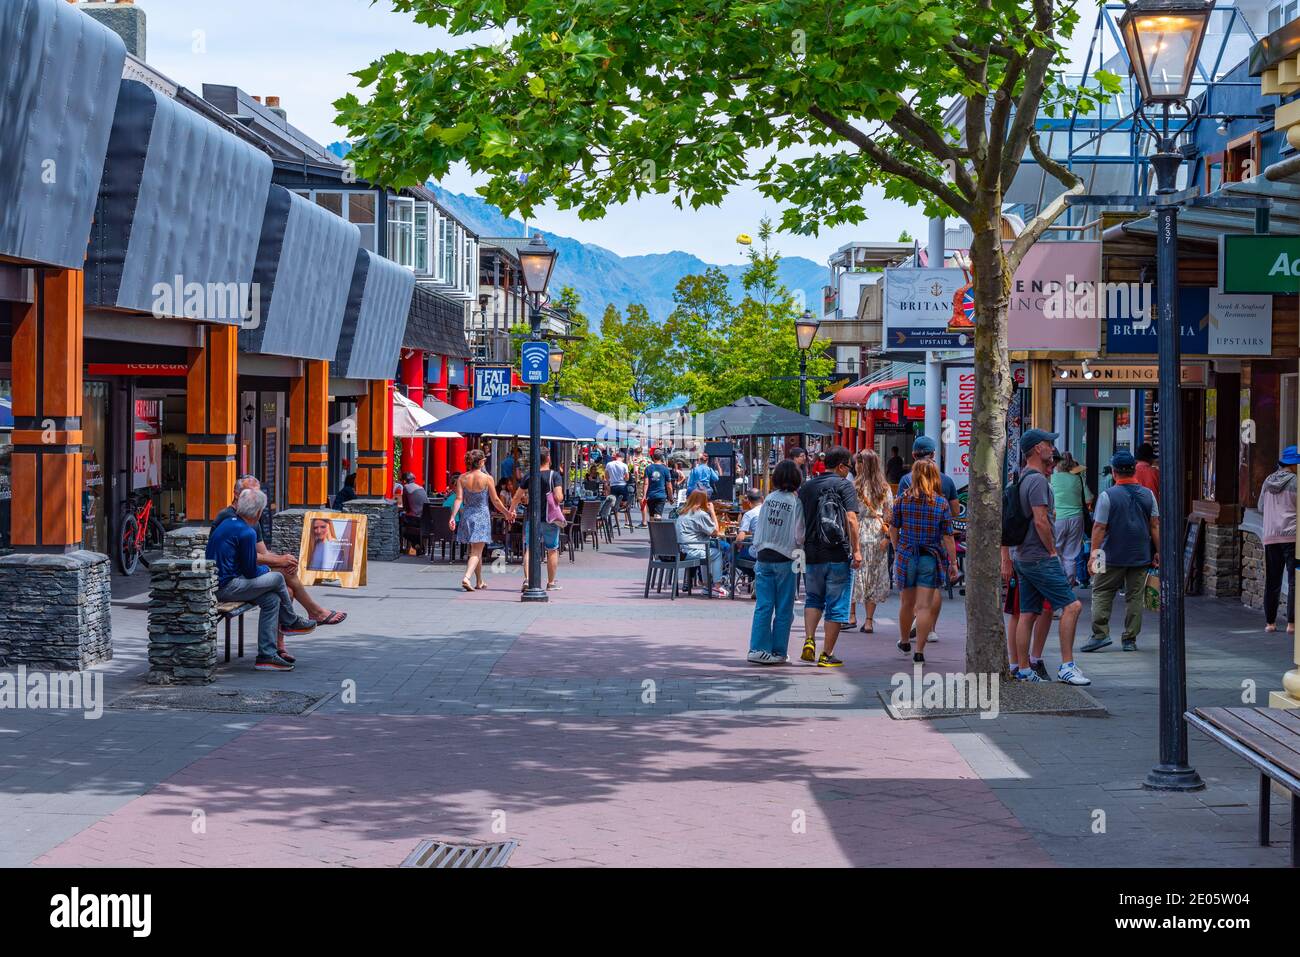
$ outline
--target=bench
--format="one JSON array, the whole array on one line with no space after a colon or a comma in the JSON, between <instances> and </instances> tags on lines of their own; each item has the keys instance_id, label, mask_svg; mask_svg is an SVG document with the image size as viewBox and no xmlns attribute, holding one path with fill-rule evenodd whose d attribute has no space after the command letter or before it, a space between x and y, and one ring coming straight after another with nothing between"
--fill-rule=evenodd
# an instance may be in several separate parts
<instances>
[{"instance_id":1,"label":"bench","mask_svg":"<svg viewBox=\"0 0 1300 957\"><path fill-rule=\"evenodd\" d=\"M1270 799L1270 780L1276 782L1291 793L1291 866L1296 867L1300 857L1300 713L1291 710L1268 708L1197 708L1184 714L1187 723L1240 756L1260 772L1259 797L1259 844L1269 847Z\"/></svg>"},{"instance_id":2,"label":"bench","mask_svg":"<svg viewBox=\"0 0 1300 957\"><path fill-rule=\"evenodd\" d=\"M231 659L231 623L233 619L238 619L238 656L242 658L244 654L244 616L258 607L248 602L229 601L217 603L217 617L219 622L225 621L225 663L229 663Z\"/></svg>"}]
</instances>

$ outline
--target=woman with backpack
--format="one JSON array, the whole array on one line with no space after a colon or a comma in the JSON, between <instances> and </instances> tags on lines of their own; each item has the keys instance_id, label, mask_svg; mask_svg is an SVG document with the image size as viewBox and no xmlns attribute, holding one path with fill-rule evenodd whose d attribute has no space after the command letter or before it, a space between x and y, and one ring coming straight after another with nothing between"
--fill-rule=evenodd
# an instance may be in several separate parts
<instances>
[{"instance_id":1,"label":"woman with backpack","mask_svg":"<svg viewBox=\"0 0 1300 957\"><path fill-rule=\"evenodd\" d=\"M894 504L889 534L895 550L895 579L901 594L899 618L900 640L896 646L905 654L912 651L909 635L914 618L916 625L916 648L912 661L924 663L924 648L935 621L934 593L947 584L949 575L956 576L959 572L949 504L941 495L940 473L931 459L918 459L913 466L910 486Z\"/></svg>"},{"instance_id":2,"label":"woman with backpack","mask_svg":"<svg viewBox=\"0 0 1300 957\"><path fill-rule=\"evenodd\" d=\"M854 573L849 627L856 626L856 609L859 602L865 606L865 618L860 630L864 633L874 633L874 610L887 599L890 591L888 556L889 534L893 504L893 497L877 454L871 450L862 450L855 458L855 486L860 504L858 528L863 563Z\"/></svg>"},{"instance_id":3,"label":"woman with backpack","mask_svg":"<svg viewBox=\"0 0 1300 957\"><path fill-rule=\"evenodd\" d=\"M802 506L797 493L803 479L799 467L790 461L779 463L772 477L773 490L764 501L755 524L752 550L755 557L755 605L747 661L758 664L785 664L788 659L788 644L792 625L797 576L794 567L795 554L804 544L805 524Z\"/></svg>"}]
</instances>

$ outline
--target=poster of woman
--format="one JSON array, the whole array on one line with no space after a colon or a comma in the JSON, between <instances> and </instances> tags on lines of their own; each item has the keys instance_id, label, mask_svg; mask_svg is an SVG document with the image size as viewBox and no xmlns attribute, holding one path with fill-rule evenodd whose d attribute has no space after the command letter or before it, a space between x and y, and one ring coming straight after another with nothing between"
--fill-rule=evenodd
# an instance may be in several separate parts
<instances>
[{"instance_id":1,"label":"poster of woman","mask_svg":"<svg viewBox=\"0 0 1300 957\"><path fill-rule=\"evenodd\" d=\"M346 513L315 511L305 514L300 552L299 566L304 572L304 583L335 580L345 587L354 587L365 582L366 558L366 516Z\"/></svg>"}]
</instances>

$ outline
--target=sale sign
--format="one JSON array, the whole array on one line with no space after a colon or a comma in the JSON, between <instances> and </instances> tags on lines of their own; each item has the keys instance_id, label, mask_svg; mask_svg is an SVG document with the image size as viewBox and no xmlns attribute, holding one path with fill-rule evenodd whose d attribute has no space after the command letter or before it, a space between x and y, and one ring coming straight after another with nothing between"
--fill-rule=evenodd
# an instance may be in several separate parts
<instances>
[{"instance_id":1,"label":"sale sign","mask_svg":"<svg viewBox=\"0 0 1300 957\"><path fill-rule=\"evenodd\" d=\"M135 421L133 455L132 489L157 487L161 485L162 425L162 399L136 399L135 404Z\"/></svg>"},{"instance_id":2,"label":"sale sign","mask_svg":"<svg viewBox=\"0 0 1300 957\"><path fill-rule=\"evenodd\" d=\"M945 471L953 480L959 490L969 483L970 461L972 441L972 421L975 399L975 374L973 366L953 366L946 369L947 398L946 403L946 416L942 427Z\"/></svg>"}]
</instances>

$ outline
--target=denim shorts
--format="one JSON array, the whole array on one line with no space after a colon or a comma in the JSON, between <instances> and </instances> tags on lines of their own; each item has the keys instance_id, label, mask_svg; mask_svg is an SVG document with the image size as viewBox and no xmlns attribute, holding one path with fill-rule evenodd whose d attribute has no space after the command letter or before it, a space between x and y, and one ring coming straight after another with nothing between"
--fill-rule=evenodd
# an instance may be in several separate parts
<instances>
[{"instance_id":1,"label":"denim shorts","mask_svg":"<svg viewBox=\"0 0 1300 957\"><path fill-rule=\"evenodd\" d=\"M1014 562L1019 594L1019 609L1022 614L1041 614L1045 599L1055 609L1063 609L1074 603L1077 599L1067 579L1059 557L1049 557L1028 563Z\"/></svg>"},{"instance_id":2,"label":"denim shorts","mask_svg":"<svg viewBox=\"0 0 1300 957\"><path fill-rule=\"evenodd\" d=\"M549 551L557 550L560 546L560 527L555 524L543 521L541 525L541 539L544 550ZM531 548L532 539L531 534L531 527L530 523L525 523L525 533L526 547Z\"/></svg>"},{"instance_id":3,"label":"denim shorts","mask_svg":"<svg viewBox=\"0 0 1300 957\"><path fill-rule=\"evenodd\" d=\"M938 562L932 554L920 554L913 556L909 559L904 577L903 588L913 588L918 587L936 589L940 587L940 576Z\"/></svg>"},{"instance_id":4,"label":"denim shorts","mask_svg":"<svg viewBox=\"0 0 1300 957\"><path fill-rule=\"evenodd\" d=\"M808 564L805 570L805 608L822 610L828 622L847 623L851 609L851 593L852 571L850 564L845 562Z\"/></svg>"}]
</instances>

